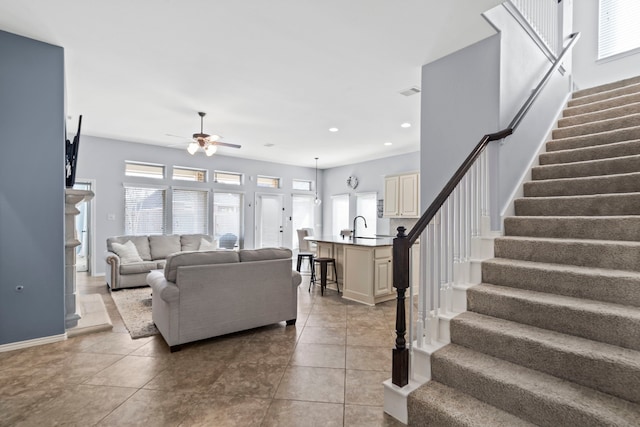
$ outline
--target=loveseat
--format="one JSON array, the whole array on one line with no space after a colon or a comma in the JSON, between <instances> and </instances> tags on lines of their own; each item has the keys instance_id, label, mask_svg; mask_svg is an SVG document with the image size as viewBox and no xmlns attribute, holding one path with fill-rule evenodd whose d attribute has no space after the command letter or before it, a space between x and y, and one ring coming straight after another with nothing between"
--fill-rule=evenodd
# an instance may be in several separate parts
<instances>
[{"instance_id":1,"label":"loveseat","mask_svg":"<svg viewBox=\"0 0 640 427\"><path fill-rule=\"evenodd\" d=\"M284 321L288 324L295 324L297 313L297 290L301 280L300 274L292 269L291 250L284 248L265 248L253 250L197 252L184 252L167 256L165 271L153 271L147 275L147 283L152 287L152 320L173 352L182 344Z\"/></svg>"},{"instance_id":2,"label":"loveseat","mask_svg":"<svg viewBox=\"0 0 640 427\"><path fill-rule=\"evenodd\" d=\"M166 259L171 253L186 251L211 250L215 248L215 243L210 235L199 234L189 234L185 235L162 235L140 236L126 235L107 238L107 251L105 255L106 264L106 282L112 290L132 287L147 286L146 277L150 271L164 268Z\"/></svg>"}]
</instances>

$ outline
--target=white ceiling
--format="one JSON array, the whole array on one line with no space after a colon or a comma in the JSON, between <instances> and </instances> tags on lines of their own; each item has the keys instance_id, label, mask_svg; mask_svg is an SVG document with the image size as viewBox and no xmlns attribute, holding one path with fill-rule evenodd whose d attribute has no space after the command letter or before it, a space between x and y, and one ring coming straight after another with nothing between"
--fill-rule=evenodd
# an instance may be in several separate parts
<instances>
[{"instance_id":1,"label":"white ceiling","mask_svg":"<svg viewBox=\"0 0 640 427\"><path fill-rule=\"evenodd\" d=\"M319 157L319 167L326 168L419 150L419 123L420 95L405 97L398 92L420 84L420 66L491 35L494 31L479 14L502 2L495 0L72 0L0 0L0 29L64 47L65 61L68 126L74 130L79 113L83 115L83 134L165 146L187 143L166 133L188 136L200 129L197 111L207 111L203 131L224 135L224 141L243 145L241 149L219 148L220 154L314 167L314 157ZM412 123L412 128L400 128L402 122ZM339 132L328 132L329 127L339 127Z\"/></svg>"}]
</instances>

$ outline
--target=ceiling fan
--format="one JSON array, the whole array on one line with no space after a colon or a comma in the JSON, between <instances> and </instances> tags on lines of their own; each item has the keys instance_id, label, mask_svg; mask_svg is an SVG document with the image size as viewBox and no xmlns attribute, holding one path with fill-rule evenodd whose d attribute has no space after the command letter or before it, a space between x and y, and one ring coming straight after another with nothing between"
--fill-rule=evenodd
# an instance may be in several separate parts
<instances>
[{"instance_id":1,"label":"ceiling fan","mask_svg":"<svg viewBox=\"0 0 640 427\"><path fill-rule=\"evenodd\" d=\"M187 148L188 152L193 155L197 152L198 148L202 148L207 156L213 155L217 150L217 146L221 146L233 148L241 148L241 145L222 142L220 140L222 136L214 134L215 135L210 135L203 132L203 119L207 114L204 112L198 112L201 122L201 128L199 133L195 133L192 135L192 139ZM179 137L181 136L167 134L168 136Z\"/></svg>"}]
</instances>

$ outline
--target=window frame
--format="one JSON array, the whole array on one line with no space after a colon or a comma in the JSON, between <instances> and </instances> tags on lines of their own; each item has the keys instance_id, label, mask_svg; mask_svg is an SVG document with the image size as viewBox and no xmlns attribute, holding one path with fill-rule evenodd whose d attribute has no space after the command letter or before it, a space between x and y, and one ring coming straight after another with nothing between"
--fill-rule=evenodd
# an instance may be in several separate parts
<instances>
[{"instance_id":1,"label":"window frame","mask_svg":"<svg viewBox=\"0 0 640 427\"><path fill-rule=\"evenodd\" d=\"M167 186L149 185L134 183L123 183L124 220L123 229L125 235L163 235L167 233L168 229L168 207L169 189ZM127 188L146 190L161 191L163 200L162 203L161 233L146 231L140 234L134 227L129 228L128 218Z\"/></svg>"},{"instance_id":2,"label":"window frame","mask_svg":"<svg viewBox=\"0 0 640 427\"><path fill-rule=\"evenodd\" d=\"M211 190L207 189L190 187L174 186L171 189L171 234L209 234L211 213ZM204 226L204 230L196 231L191 230L185 231L177 231L175 222L176 220L176 212L175 208L176 198L176 194L182 192L195 192L205 194L204 210L203 215L200 220L201 220Z\"/></svg>"},{"instance_id":3,"label":"window frame","mask_svg":"<svg viewBox=\"0 0 640 427\"><path fill-rule=\"evenodd\" d=\"M256 178L256 187L261 188L276 189L280 189L282 186L282 179L281 177L277 177L264 175L257 175ZM277 182L277 186L267 185L261 185L260 182L261 179L271 180Z\"/></svg>"},{"instance_id":4,"label":"window frame","mask_svg":"<svg viewBox=\"0 0 640 427\"><path fill-rule=\"evenodd\" d=\"M215 198L216 194L234 194L240 196L239 205L238 226L239 232L237 244L239 249L244 248L244 243L245 199L246 196L244 192L240 191L235 191L219 190L213 189L210 200L212 223L211 234L216 241L218 241L216 225L216 219Z\"/></svg>"},{"instance_id":5,"label":"window frame","mask_svg":"<svg viewBox=\"0 0 640 427\"><path fill-rule=\"evenodd\" d=\"M312 192L314 187L313 182L312 180L300 179L293 179L292 182L292 190L297 191L301 191ZM303 183L308 185L308 188L296 188L296 183Z\"/></svg>"},{"instance_id":6,"label":"window frame","mask_svg":"<svg viewBox=\"0 0 640 427\"><path fill-rule=\"evenodd\" d=\"M175 181L187 182L202 183L208 183L208 170L206 169L190 167L178 166L173 165L172 168L172 174L171 179ZM176 170L185 171L198 172L202 172L203 176L203 180L194 179L176 178L175 174Z\"/></svg>"},{"instance_id":7,"label":"window frame","mask_svg":"<svg viewBox=\"0 0 640 427\"><path fill-rule=\"evenodd\" d=\"M633 29L640 34L640 30L637 24L632 25L640 21L640 5L636 1L629 3L633 5L630 9L628 4L615 6L611 3L619 1L623 2L626 0L598 0L597 29L597 62L605 62L635 54L640 53L640 35L633 34ZM606 48L607 44L611 44L615 46L615 36L610 36L611 31L622 28L619 32L627 31L620 39L629 40L638 40L635 44L628 47L613 49L612 47ZM609 22L604 22L605 14L615 12L616 9L624 10L624 14L618 17L623 20L631 20L631 25L623 26L620 25L620 21L616 20L616 16L606 17ZM602 33L607 32L607 37Z\"/></svg>"},{"instance_id":8,"label":"window frame","mask_svg":"<svg viewBox=\"0 0 640 427\"><path fill-rule=\"evenodd\" d=\"M244 182L244 176L242 173L236 172L216 170L214 170L213 173L213 177L212 179L213 183L217 184L233 186L242 186ZM218 174L224 174L228 175L237 176L238 178L238 183L226 182L224 182L218 181Z\"/></svg>"},{"instance_id":9,"label":"window frame","mask_svg":"<svg viewBox=\"0 0 640 427\"><path fill-rule=\"evenodd\" d=\"M125 160L125 167L124 176L130 178L142 178L147 179L162 180L166 178L166 165L154 163L134 161ZM146 175L142 173L136 174L128 174L128 165L133 165L147 167L152 168L156 167L161 169L162 173L161 176L153 175Z\"/></svg>"}]
</instances>

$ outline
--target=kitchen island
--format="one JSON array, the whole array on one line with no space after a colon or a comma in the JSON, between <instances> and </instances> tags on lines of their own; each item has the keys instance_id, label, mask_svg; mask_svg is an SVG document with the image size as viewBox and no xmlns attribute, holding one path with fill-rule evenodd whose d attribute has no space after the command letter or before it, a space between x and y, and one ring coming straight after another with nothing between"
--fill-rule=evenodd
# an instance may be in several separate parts
<instances>
[{"instance_id":1,"label":"kitchen island","mask_svg":"<svg viewBox=\"0 0 640 427\"><path fill-rule=\"evenodd\" d=\"M325 236L319 237L311 236L306 239L317 243L317 256L335 258L338 275L337 281L341 288L343 298L371 305L396 298L396 292L393 287L392 262L392 252L393 238L384 237L370 238L355 238L332 236ZM328 275L328 280L336 280L331 270ZM333 288L335 284L328 283L329 287Z\"/></svg>"}]
</instances>

